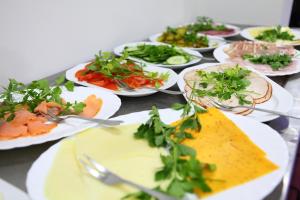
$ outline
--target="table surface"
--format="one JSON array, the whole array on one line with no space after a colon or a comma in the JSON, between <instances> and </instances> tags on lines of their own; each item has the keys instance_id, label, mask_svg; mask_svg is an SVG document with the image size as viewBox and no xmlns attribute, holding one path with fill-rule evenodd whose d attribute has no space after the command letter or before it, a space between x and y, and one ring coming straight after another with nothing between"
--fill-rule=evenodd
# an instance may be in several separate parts
<instances>
[{"instance_id":1,"label":"table surface","mask_svg":"<svg viewBox=\"0 0 300 200\"><path fill-rule=\"evenodd\" d=\"M26 179L27 172L33 163L41 154L58 141L49 142L37 145L9 150L0 151L0 177L21 189L26 191L25 183ZM151 109L152 105L156 105L158 108L166 108L170 107L174 103L183 103L186 101L182 95L170 95L162 93L156 93L146 97L125 97L121 96L122 105L120 109L114 116L126 114L139 111ZM289 168L281 184L277 186L273 192L268 196L264 199L285 199L292 172L293 164L298 141L298 137L292 139L294 140L290 140L290 137L283 137L288 142L292 142L293 146L289 149L291 157L290 164ZM289 81L291 77L285 76L271 78L278 83L283 86ZM63 72L47 77L51 82L55 80L55 78L65 72ZM230 38L230 40L237 40L242 39L239 35L234 37ZM208 57L212 57L212 52L208 52L203 54ZM280 134L290 134L289 129L285 129L286 132L280 132ZM270 125L279 123L275 120L275 121L268 123ZM177 86L173 86L171 89L177 90L179 88ZM178 73L182 70L174 70ZM247 26L239 26L243 28ZM200 62L205 64L205 61ZM297 80L300 79L297 76ZM291 130L295 131L294 129Z\"/></svg>"}]
</instances>

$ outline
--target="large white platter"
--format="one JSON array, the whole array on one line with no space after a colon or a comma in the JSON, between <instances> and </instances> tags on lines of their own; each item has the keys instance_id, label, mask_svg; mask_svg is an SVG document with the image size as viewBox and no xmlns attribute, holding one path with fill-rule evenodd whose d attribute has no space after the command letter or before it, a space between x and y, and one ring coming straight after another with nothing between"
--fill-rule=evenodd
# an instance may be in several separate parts
<instances>
[{"instance_id":1,"label":"large white platter","mask_svg":"<svg viewBox=\"0 0 300 200\"><path fill-rule=\"evenodd\" d=\"M280 167L279 169L254 180L208 197L205 199L212 200L236 199L251 200L256 200L264 198L267 195L279 184L285 172L288 162L288 150L284 141L277 132L266 125L249 118L228 113L225 113L231 120L241 128L250 139L266 153L267 158ZM39 157L32 165L27 175L26 185L28 193L33 200L46 200L44 193L45 182L55 156L57 151L60 147L60 143L57 143L50 148ZM149 111L143 111L120 116L114 119L124 120L125 124L137 123L137 122L141 123L146 122L149 117ZM170 123L179 119L182 112L180 112L169 109L163 109L159 110L162 120L166 123Z\"/></svg>"},{"instance_id":2,"label":"large white platter","mask_svg":"<svg viewBox=\"0 0 300 200\"><path fill-rule=\"evenodd\" d=\"M195 64L201 61L201 59L202 55L199 52L185 48L180 48L184 51L192 56L195 56L195 58L194 58L187 63L175 65L174 64L170 65L166 64L161 64L151 63L135 57L129 56L129 59L135 61L144 63L145 65L149 65L163 67L174 69L182 68L187 66ZM157 46L162 45L168 45L164 43L154 42L135 42L133 43L127 43L114 48L114 53L119 56L121 56L123 52L125 47L135 47L139 45L153 45Z\"/></svg>"},{"instance_id":3,"label":"large white platter","mask_svg":"<svg viewBox=\"0 0 300 200\"><path fill-rule=\"evenodd\" d=\"M1 179L0 180L0 199L7 200L29 200L29 196L27 196L27 194L21 190L17 188L9 183Z\"/></svg>"},{"instance_id":4,"label":"large white platter","mask_svg":"<svg viewBox=\"0 0 300 200\"><path fill-rule=\"evenodd\" d=\"M132 91L121 90L117 91L110 90L105 88L88 83L84 81L80 81L76 78L75 73L79 70L84 69L84 68L88 63L84 63L76 66L66 71L66 78L69 80L81 85L99 89L106 91L112 92L118 95L127 96L133 97L144 96L156 93L157 91L150 89L143 88ZM177 80L177 75L173 70L166 68L159 67L153 66L147 66L143 68L146 72L147 71L162 73L169 73L169 79L163 83L165 84L159 88L161 89L165 89L169 88L175 84L176 84Z\"/></svg>"},{"instance_id":5,"label":"large white platter","mask_svg":"<svg viewBox=\"0 0 300 200\"><path fill-rule=\"evenodd\" d=\"M240 33L240 35L246 39L254 41L261 41L256 39L251 35L251 31L257 29L270 29L275 27L267 27L261 26L259 27L252 27L243 29ZM299 40L300 38L300 32L299 30L290 28L290 29L292 33L295 37L294 36L294 40ZM290 41L277 41L276 43L280 45L282 44L283 45L288 45L289 43L293 45L294 44ZM300 43L296 44L299 45L299 44Z\"/></svg>"},{"instance_id":6,"label":"large white platter","mask_svg":"<svg viewBox=\"0 0 300 200\"><path fill-rule=\"evenodd\" d=\"M0 141L0 150L16 148L17 147L23 147L55 140L72 135L76 133L84 130L91 127L97 126L97 123L87 121L78 119L74 119L68 118L70 119L65 120L58 124L58 126L53 129L49 133L37 136L31 137L26 137L9 140L4 140ZM107 119L113 115L114 113L118 111L121 105L121 100L117 96L112 93L106 91L98 90L93 88L79 87L75 87L73 92L70 92L64 89L62 94L62 98L70 102L78 101L83 101L90 95L94 94L103 101L102 108L94 118Z\"/></svg>"},{"instance_id":7,"label":"large white platter","mask_svg":"<svg viewBox=\"0 0 300 200\"><path fill-rule=\"evenodd\" d=\"M283 88L279 85L261 73L257 71L250 67L244 66L245 67L250 70L253 71L268 81L272 86L272 97L267 101L263 103L254 105L257 107L271 110L275 110L277 111L286 113L291 110L291 109L293 105L293 98L290 93ZM205 63L200 65L199 65L185 69L179 74L178 82L177 83L181 91L185 91L184 88L186 84L185 85L184 75L188 72L194 70L198 70L206 68L212 66L219 65L222 63ZM253 110L253 112L246 116L252 118L258 121L263 122L269 121L278 117L277 115L267 113ZM187 99L186 95L183 96Z\"/></svg>"},{"instance_id":8,"label":"large white platter","mask_svg":"<svg viewBox=\"0 0 300 200\"><path fill-rule=\"evenodd\" d=\"M205 52L210 51L216 48L225 44L226 42L223 38L215 36L211 36L207 35L207 36L209 40L209 46L207 47L199 48L185 47L185 48L201 52ZM162 34L163 33L159 33L154 35L153 35L149 37L149 40L153 42L159 42L158 39ZM202 35L204 34L200 34L198 35Z\"/></svg>"},{"instance_id":9,"label":"large white platter","mask_svg":"<svg viewBox=\"0 0 300 200\"><path fill-rule=\"evenodd\" d=\"M260 71L258 66L257 68L253 66L256 70L261 72L262 73L267 76L278 76L289 75L294 74L300 72L300 51L296 49L296 53L293 59L293 61L296 61L297 63L295 69L291 70L285 70L284 68L281 70L280 70L269 72ZM231 62L229 57L224 51L224 49L229 48L230 44L226 44L222 46L215 49L213 53L214 56L217 60L218 61L222 63L227 62ZM255 65L254 63L253 65Z\"/></svg>"}]
</instances>

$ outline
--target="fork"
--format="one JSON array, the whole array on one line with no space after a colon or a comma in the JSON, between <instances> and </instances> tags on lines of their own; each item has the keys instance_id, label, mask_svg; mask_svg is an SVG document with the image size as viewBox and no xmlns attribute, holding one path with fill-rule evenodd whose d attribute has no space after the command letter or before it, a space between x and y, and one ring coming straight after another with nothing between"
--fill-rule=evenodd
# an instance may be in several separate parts
<instances>
[{"instance_id":1,"label":"fork","mask_svg":"<svg viewBox=\"0 0 300 200\"><path fill-rule=\"evenodd\" d=\"M175 91L171 90L161 89L145 86L142 87L144 88L151 89L156 91L168 94L175 95L181 95L185 92L178 91ZM115 80L116 84L123 89L129 91L135 91L135 89L127 85L127 84L120 80L116 79Z\"/></svg>"},{"instance_id":2,"label":"fork","mask_svg":"<svg viewBox=\"0 0 300 200\"><path fill-rule=\"evenodd\" d=\"M296 119L300 119L300 117L287 114L282 112L276 111L265 109L254 107L241 105L235 106L231 106L222 104L219 102L218 102L211 98L209 98L213 106L222 110L227 111L231 111L236 108L245 108L259 111L273 114L287 117Z\"/></svg>"},{"instance_id":3,"label":"fork","mask_svg":"<svg viewBox=\"0 0 300 200\"><path fill-rule=\"evenodd\" d=\"M44 116L45 114L48 118L50 120L54 122L58 123L68 118L74 118L81 119L89 121L94 122L101 124L110 126L119 125L124 122L120 120L108 120L92 118L89 118L76 115L72 115L58 116L53 113L49 109L47 113L43 113Z\"/></svg>"},{"instance_id":4,"label":"fork","mask_svg":"<svg viewBox=\"0 0 300 200\"><path fill-rule=\"evenodd\" d=\"M131 181L124 179L110 171L106 168L87 155L83 155L84 159L78 158L78 159L88 174L94 178L95 178L105 184L109 185L113 185L121 183L124 183L131 186L136 188L150 195L159 199L160 200L177 200L177 199L161 192L150 189L143 186L135 183Z\"/></svg>"}]
</instances>

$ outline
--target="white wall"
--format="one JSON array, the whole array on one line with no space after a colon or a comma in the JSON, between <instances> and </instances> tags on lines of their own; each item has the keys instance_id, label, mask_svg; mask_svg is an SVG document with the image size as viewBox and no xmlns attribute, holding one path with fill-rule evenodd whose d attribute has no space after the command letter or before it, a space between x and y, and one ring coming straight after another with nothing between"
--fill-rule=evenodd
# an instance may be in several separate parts
<instances>
[{"instance_id":1,"label":"white wall","mask_svg":"<svg viewBox=\"0 0 300 200\"><path fill-rule=\"evenodd\" d=\"M292 0L207 0L199 1L195 0L197 1L197 12L202 15L210 16L217 20L227 22L240 24L263 25L268 25L281 24L289 20L290 13L290 9L292 5Z\"/></svg>"},{"instance_id":2,"label":"white wall","mask_svg":"<svg viewBox=\"0 0 300 200\"><path fill-rule=\"evenodd\" d=\"M246 24L267 24L278 23L283 0L212 0L89 0L0 0L0 84L6 84L9 77L25 82L40 78L61 71L78 63L90 60L99 49L109 50L115 46L127 42L142 40L154 33L162 31L168 25L176 25L191 21L198 15L210 16L222 21Z\"/></svg>"}]
</instances>

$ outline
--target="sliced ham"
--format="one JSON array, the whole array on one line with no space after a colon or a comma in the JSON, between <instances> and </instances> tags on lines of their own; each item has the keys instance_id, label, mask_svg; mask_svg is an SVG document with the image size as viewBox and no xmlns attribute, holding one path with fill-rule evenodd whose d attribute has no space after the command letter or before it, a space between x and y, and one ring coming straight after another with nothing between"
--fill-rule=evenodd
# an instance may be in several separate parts
<instances>
[{"instance_id":1,"label":"sliced ham","mask_svg":"<svg viewBox=\"0 0 300 200\"><path fill-rule=\"evenodd\" d=\"M236 65L229 64L223 64L221 65L211 66L206 68L202 70L194 70L190 71L185 74L184 79L186 83L185 89L187 98L193 97L190 100L201 106L205 108L212 107L211 99L207 97L199 97L195 95L191 95L192 91L192 88L197 89L203 89L198 83L200 82L201 78L197 75L198 71L212 72L213 71L217 72L221 72ZM249 105L253 107L257 104L262 103L270 99L272 95L272 85L262 77L254 72L251 72L247 78L251 83L246 90L249 91L245 99L252 103ZM213 97L213 99L225 105L234 106L239 106L239 99L233 95L230 99L221 101L217 98ZM238 108L231 111L237 114L246 115L250 114L254 110L245 108ZM208 85L207 89L209 90L209 87L214 87Z\"/></svg>"},{"instance_id":2,"label":"sliced ham","mask_svg":"<svg viewBox=\"0 0 300 200\"><path fill-rule=\"evenodd\" d=\"M241 58L243 55L248 54L255 55L276 54L286 54L292 56L296 53L296 51L293 46L278 46L274 43L261 42L255 41L238 41L236 42L232 42L227 49L224 49L224 52L231 58Z\"/></svg>"}]
</instances>

